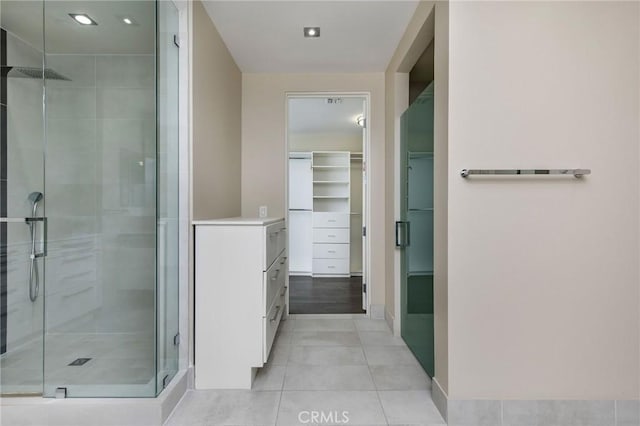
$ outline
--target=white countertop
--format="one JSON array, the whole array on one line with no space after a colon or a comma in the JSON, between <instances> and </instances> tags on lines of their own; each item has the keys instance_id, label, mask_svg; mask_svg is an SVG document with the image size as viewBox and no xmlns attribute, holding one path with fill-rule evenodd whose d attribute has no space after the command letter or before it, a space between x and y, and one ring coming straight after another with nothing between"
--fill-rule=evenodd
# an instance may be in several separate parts
<instances>
[{"instance_id":1,"label":"white countertop","mask_svg":"<svg viewBox=\"0 0 640 426\"><path fill-rule=\"evenodd\" d=\"M285 220L282 218L273 217L269 218L243 217L231 217L233 218L228 218L205 220L195 220L191 223L196 226L207 225L211 225L218 226L223 225L246 226L263 226Z\"/></svg>"}]
</instances>

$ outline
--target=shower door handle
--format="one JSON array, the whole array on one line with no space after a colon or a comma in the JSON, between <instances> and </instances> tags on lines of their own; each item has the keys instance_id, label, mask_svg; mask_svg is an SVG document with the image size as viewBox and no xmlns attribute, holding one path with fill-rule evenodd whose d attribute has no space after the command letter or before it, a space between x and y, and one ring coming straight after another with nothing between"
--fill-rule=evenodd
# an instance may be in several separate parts
<instances>
[{"instance_id":1,"label":"shower door handle","mask_svg":"<svg viewBox=\"0 0 640 426\"><path fill-rule=\"evenodd\" d=\"M41 258L47 256L48 226L48 217L26 217L21 220L28 224L32 224L32 226L36 226L37 222L42 222L42 234L41 240L42 242L41 247L42 251L38 253L33 253L30 255L34 258Z\"/></svg>"},{"instance_id":2,"label":"shower door handle","mask_svg":"<svg viewBox=\"0 0 640 426\"><path fill-rule=\"evenodd\" d=\"M9 217L0 217L0 223L25 223L30 222L45 221L46 219L47 218L41 217L19 217L15 218Z\"/></svg>"},{"instance_id":3,"label":"shower door handle","mask_svg":"<svg viewBox=\"0 0 640 426\"><path fill-rule=\"evenodd\" d=\"M410 225L408 221L395 221L395 246L399 248L404 248L410 246L410 232L409 234Z\"/></svg>"}]
</instances>

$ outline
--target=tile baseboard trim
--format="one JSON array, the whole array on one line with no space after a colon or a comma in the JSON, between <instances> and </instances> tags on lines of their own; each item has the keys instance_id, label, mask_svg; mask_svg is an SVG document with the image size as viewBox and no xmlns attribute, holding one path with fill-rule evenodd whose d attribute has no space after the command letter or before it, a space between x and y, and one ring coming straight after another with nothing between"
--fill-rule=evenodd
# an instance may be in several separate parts
<instances>
[{"instance_id":1,"label":"tile baseboard trim","mask_svg":"<svg viewBox=\"0 0 640 426\"><path fill-rule=\"evenodd\" d=\"M187 391L189 382L189 376L193 369L191 368L188 370L181 370L177 372L167 388L165 388L158 398L160 403L162 424L164 424Z\"/></svg>"},{"instance_id":2,"label":"tile baseboard trim","mask_svg":"<svg viewBox=\"0 0 640 426\"><path fill-rule=\"evenodd\" d=\"M384 314L384 318L387 324L394 334L395 335L399 336L400 335L394 327L395 325L395 320L394 316L390 313L386 306L385 305Z\"/></svg>"},{"instance_id":3,"label":"tile baseboard trim","mask_svg":"<svg viewBox=\"0 0 640 426\"><path fill-rule=\"evenodd\" d=\"M375 304L371 304L370 306L370 310L371 318L374 319L379 319L377 320L385 319L385 305Z\"/></svg>"},{"instance_id":4,"label":"tile baseboard trim","mask_svg":"<svg viewBox=\"0 0 640 426\"><path fill-rule=\"evenodd\" d=\"M431 389L432 395L432 399L438 410L446 423L448 416L448 397L446 393L442 388L435 376L432 380L432 385Z\"/></svg>"},{"instance_id":5,"label":"tile baseboard trim","mask_svg":"<svg viewBox=\"0 0 640 426\"><path fill-rule=\"evenodd\" d=\"M494 400L472 399L461 400L449 398L436 379L432 379L432 398L440 413L449 426L520 426L525 418L527 424L551 424L565 426L596 425L627 426L640 426L640 400Z\"/></svg>"}]
</instances>

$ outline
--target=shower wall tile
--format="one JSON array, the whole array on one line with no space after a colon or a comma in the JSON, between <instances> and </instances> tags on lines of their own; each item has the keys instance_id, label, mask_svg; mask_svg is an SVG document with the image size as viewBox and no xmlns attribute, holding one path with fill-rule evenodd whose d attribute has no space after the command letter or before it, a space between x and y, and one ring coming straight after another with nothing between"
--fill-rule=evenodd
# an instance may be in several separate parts
<instances>
[{"instance_id":1,"label":"shower wall tile","mask_svg":"<svg viewBox=\"0 0 640 426\"><path fill-rule=\"evenodd\" d=\"M156 149L156 136L155 138L156 124L155 119L143 119L131 118L129 119L101 119L97 124L99 137L104 151L116 151L121 148L125 148L131 151L149 155L155 157Z\"/></svg>"},{"instance_id":2,"label":"shower wall tile","mask_svg":"<svg viewBox=\"0 0 640 426\"><path fill-rule=\"evenodd\" d=\"M48 55L46 66L67 77L72 81L47 80L47 191L45 200L49 214L49 255L46 260L49 279L44 289L51 297L51 305L47 306L48 325L87 332L83 321L74 324L72 320L100 306L106 312L114 312L97 321L100 327L114 331L128 331L153 325L153 308L155 281L155 159L156 155L155 90L155 66L153 57L72 55ZM26 195L35 190L43 191L44 135L41 80L12 79L8 88L11 106L8 110L9 146L10 207L16 216L26 216L31 209ZM15 242L9 290L12 306L20 307L28 301L27 272L28 228L21 224L9 232L10 241ZM39 318L30 317L30 311L21 309L10 321L16 321L10 341L23 340L42 326L42 306ZM20 65L41 66L40 54L36 51L21 53L17 47L9 51Z\"/></svg>"},{"instance_id":3,"label":"shower wall tile","mask_svg":"<svg viewBox=\"0 0 640 426\"><path fill-rule=\"evenodd\" d=\"M27 199L30 192L43 190L43 150L44 144L42 94L42 80L34 79L8 78L7 83L7 122L7 168L8 188L7 201L8 217L25 217L31 214L31 204ZM23 223L9 223L7 229L7 238L8 246L7 295L8 323L7 334L8 352L13 351L17 347L41 334L43 319L42 308L42 296L34 302L29 301L28 283L30 244L29 228ZM28 44L8 33L7 38L7 61L9 66L42 67L41 53ZM17 383L18 378L11 378L3 368L2 385ZM42 362L42 354L31 362L34 367ZM25 375L23 369L15 369L16 374Z\"/></svg>"},{"instance_id":4,"label":"shower wall tile","mask_svg":"<svg viewBox=\"0 0 640 426\"><path fill-rule=\"evenodd\" d=\"M72 81L54 80L47 80L47 88L67 88L90 87L95 87L96 83L96 63L95 56L89 55L69 55L49 54L46 58L46 67L51 69L60 74L70 79Z\"/></svg>"},{"instance_id":5,"label":"shower wall tile","mask_svg":"<svg viewBox=\"0 0 640 426\"><path fill-rule=\"evenodd\" d=\"M48 236L50 244L58 241L62 241L71 238L88 237L97 239L100 231L100 224L98 218L93 215L88 216L68 216L52 217L48 219L49 223L48 230ZM96 246L99 244L96 241Z\"/></svg>"},{"instance_id":6,"label":"shower wall tile","mask_svg":"<svg viewBox=\"0 0 640 426\"><path fill-rule=\"evenodd\" d=\"M36 149L25 147L16 147L13 143L9 143L8 150L8 165L7 170L8 176L7 197L8 217L25 217L31 215L32 210L32 206L27 197L33 191L43 191L43 175L42 170L43 158L42 149Z\"/></svg>"},{"instance_id":7,"label":"shower wall tile","mask_svg":"<svg viewBox=\"0 0 640 426\"><path fill-rule=\"evenodd\" d=\"M26 200L29 193L35 191L43 191L43 154L44 142L42 100L41 84L38 80L16 79L8 79L7 98L8 103L7 112L7 163L8 191L9 191L7 203L9 216L24 217L31 213L31 204Z\"/></svg>"},{"instance_id":8,"label":"shower wall tile","mask_svg":"<svg viewBox=\"0 0 640 426\"><path fill-rule=\"evenodd\" d=\"M97 182L96 169L94 162L96 152L95 147L88 147L82 149L78 149L73 152L68 150L54 149L47 150L47 183L68 184L81 183L94 186Z\"/></svg>"},{"instance_id":9,"label":"shower wall tile","mask_svg":"<svg viewBox=\"0 0 640 426\"><path fill-rule=\"evenodd\" d=\"M81 152L88 149L96 150L97 137L96 120L92 119L53 119L49 118L47 124L47 151L56 150L62 150L67 152L72 155L79 151ZM89 159L94 162L95 158Z\"/></svg>"},{"instance_id":10,"label":"shower wall tile","mask_svg":"<svg viewBox=\"0 0 640 426\"><path fill-rule=\"evenodd\" d=\"M148 88L99 88L97 91L97 112L99 117L105 119L129 119L133 118L142 119L155 119L155 93L154 89Z\"/></svg>"},{"instance_id":11,"label":"shower wall tile","mask_svg":"<svg viewBox=\"0 0 640 426\"><path fill-rule=\"evenodd\" d=\"M98 87L123 88L155 88L155 59L153 55L145 56L121 55L105 55L96 57L96 82Z\"/></svg>"},{"instance_id":12,"label":"shower wall tile","mask_svg":"<svg viewBox=\"0 0 640 426\"><path fill-rule=\"evenodd\" d=\"M86 118L96 118L96 93L94 88L61 88L49 88L47 91L47 118L73 118L77 119Z\"/></svg>"},{"instance_id":13,"label":"shower wall tile","mask_svg":"<svg viewBox=\"0 0 640 426\"><path fill-rule=\"evenodd\" d=\"M36 67L42 67L42 46L33 46L18 38L11 33L7 33L7 61L8 65L13 66Z\"/></svg>"},{"instance_id":14,"label":"shower wall tile","mask_svg":"<svg viewBox=\"0 0 640 426\"><path fill-rule=\"evenodd\" d=\"M51 183L47 185L48 205L48 215L52 220L57 217L76 216L94 216L97 214L96 201L96 193L94 185L81 183L71 184L61 184Z\"/></svg>"}]
</instances>

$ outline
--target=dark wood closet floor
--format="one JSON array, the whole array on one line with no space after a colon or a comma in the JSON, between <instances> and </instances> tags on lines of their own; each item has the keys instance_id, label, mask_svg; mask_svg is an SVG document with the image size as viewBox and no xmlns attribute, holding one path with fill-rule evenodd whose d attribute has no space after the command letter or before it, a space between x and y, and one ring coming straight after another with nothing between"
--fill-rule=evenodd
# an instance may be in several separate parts
<instances>
[{"instance_id":1,"label":"dark wood closet floor","mask_svg":"<svg viewBox=\"0 0 640 426\"><path fill-rule=\"evenodd\" d=\"M314 278L306 276L289 276L290 292L290 302L289 313L294 314L327 314L366 313L362 308L362 277L338 278Z\"/></svg>"}]
</instances>

